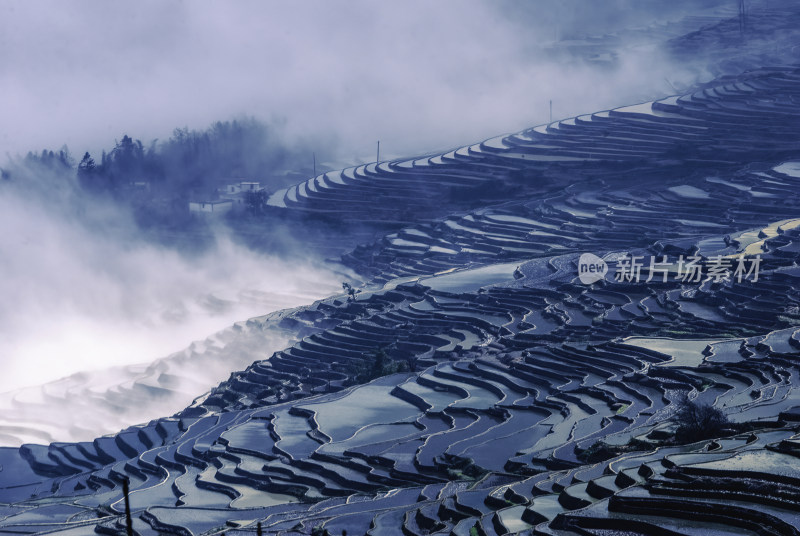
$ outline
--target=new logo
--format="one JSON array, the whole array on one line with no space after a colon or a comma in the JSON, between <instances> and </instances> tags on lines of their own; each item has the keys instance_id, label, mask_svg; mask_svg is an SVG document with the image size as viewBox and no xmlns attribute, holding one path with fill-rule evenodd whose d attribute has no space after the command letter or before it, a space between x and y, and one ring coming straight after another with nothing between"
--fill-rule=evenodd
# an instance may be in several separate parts
<instances>
[{"instance_id":1,"label":"new logo","mask_svg":"<svg viewBox=\"0 0 800 536\"><path fill-rule=\"evenodd\" d=\"M578 274L581 282L588 285L594 283L603 279L608 271L608 265L602 258L590 253L583 253L578 260Z\"/></svg>"}]
</instances>

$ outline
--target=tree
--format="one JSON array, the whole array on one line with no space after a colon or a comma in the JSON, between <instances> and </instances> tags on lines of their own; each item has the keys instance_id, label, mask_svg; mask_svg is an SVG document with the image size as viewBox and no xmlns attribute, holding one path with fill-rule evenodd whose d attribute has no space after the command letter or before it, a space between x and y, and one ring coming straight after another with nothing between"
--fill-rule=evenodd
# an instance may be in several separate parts
<instances>
[{"instance_id":1,"label":"tree","mask_svg":"<svg viewBox=\"0 0 800 536\"><path fill-rule=\"evenodd\" d=\"M678 422L679 426L676 432L676 439L689 442L718 437L724 434L730 423L724 412L708 404L703 404L689 399L684 393L677 401L677 410L673 418Z\"/></svg>"},{"instance_id":2,"label":"tree","mask_svg":"<svg viewBox=\"0 0 800 536\"><path fill-rule=\"evenodd\" d=\"M25 163L38 165L53 170L60 171L73 168L74 162L71 157L68 149L65 144L57 153L52 150L42 150L40 155L29 151L25 158Z\"/></svg>"},{"instance_id":3,"label":"tree","mask_svg":"<svg viewBox=\"0 0 800 536\"><path fill-rule=\"evenodd\" d=\"M391 362L384 348L380 348L374 353L372 367L370 374L371 378L376 378L385 375L390 369Z\"/></svg>"},{"instance_id":4,"label":"tree","mask_svg":"<svg viewBox=\"0 0 800 536\"><path fill-rule=\"evenodd\" d=\"M372 353L364 355L363 362L350 368L353 375L352 383L365 383L380 377L400 372L408 372L411 368L411 360L393 360L386 350L394 346L394 343L388 345L377 347Z\"/></svg>"},{"instance_id":5,"label":"tree","mask_svg":"<svg viewBox=\"0 0 800 536\"><path fill-rule=\"evenodd\" d=\"M348 295L348 301L355 301L357 295L360 291L356 289L349 283L343 281L342 285L343 289Z\"/></svg>"},{"instance_id":6,"label":"tree","mask_svg":"<svg viewBox=\"0 0 800 536\"><path fill-rule=\"evenodd\" d=\"M108 165L104 161L103 170L104 174L107 175L111 182L110 186L115 189L128 183L134 180L140 180L142 176L144 167L144 149L141 140L134 140L127 135L124 135L121 141L117 142L114 148L108 156Z\"/></svg>"},{"instance_id":7,"label":"tree","mask_svg":"<svg viewBox=\"0 0 800 536\"><path fill-rule=\"evenodd\" d=\"M88 151L86 152L78 165L77 172L77 176L80 183L84 188L91 189L95 187L95 180L97 172L97 167L95 162Z\"/></svg>"},{"instance_id":8,"label":"tree","mask_svg":"<svg viewBox=\"0 0 800 536\"><path fill-rule=\"evenodd\" d=\"M245 193L245 205L248 213L254 216L258 216L262 215L266 212L268 196L266 190L260 190L258 191L249 191Z\"/></svg>"}]
</instances>

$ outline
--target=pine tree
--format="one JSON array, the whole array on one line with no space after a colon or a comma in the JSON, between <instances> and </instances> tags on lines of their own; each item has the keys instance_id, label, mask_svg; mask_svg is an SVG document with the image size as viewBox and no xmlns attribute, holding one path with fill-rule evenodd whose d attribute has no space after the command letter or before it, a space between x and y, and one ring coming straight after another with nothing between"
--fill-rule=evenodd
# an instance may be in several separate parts
<instances>
[{"instance_id":1,"label":"pine tree","mask_svg":"<svg viewBox=\"0 0 800 536\"><path fill-rule=\"evenodd\" d=\"M95 180L97 173L97 167L89 152L86 152L78 166L77 171L77 176L80 183L84 188L91 189L96 188Z\"/></svg>"}]
</instances>

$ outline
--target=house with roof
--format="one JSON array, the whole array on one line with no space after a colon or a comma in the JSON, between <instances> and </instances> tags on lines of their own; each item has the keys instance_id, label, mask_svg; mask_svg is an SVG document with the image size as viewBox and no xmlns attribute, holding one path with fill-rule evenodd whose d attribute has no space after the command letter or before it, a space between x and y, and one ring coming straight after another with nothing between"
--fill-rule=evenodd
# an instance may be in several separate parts
<instances>
[{"instance_id":1,"label":"house with roof","mask_svg":"<svg viewBox=\"0 0 800 536\"><path fill-rule=\"evenodd\" d=\"M230 199L218 199L220 200L208 201L189 201L189 210L194 213L213 214L222 214L230 211L233 207L233 201Z\"/></svg>"}]
</instances>

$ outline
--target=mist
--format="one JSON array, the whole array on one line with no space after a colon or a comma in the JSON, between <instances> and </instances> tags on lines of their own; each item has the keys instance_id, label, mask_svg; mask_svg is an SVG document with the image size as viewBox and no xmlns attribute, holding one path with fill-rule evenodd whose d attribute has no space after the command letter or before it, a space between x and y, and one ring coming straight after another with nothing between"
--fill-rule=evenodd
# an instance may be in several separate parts
<instances>
[{"instance_id":1,"label":"mist","mask_svg":"<svg viewBox=\"0 0 800 536\"><path fill-rule=\"evenodd\" d=\"M627 33L620 28L645 27L704 12L726 2L677 0L666 5L623 0L602 3L578 0L522 2L461 1L377 3L364 0L295 2L145 1L130 3L92 1L23 3L0 0L0 150L18 170L13 181L0 181L0 330L0 392L46 383L80 372L151 363L239 321L282 308L306 304L340 290L344 276L298 248L256 252L236 242L223 226L213 227L213 245L190 251L146 238L126 205L86 195L75 181L41 168L26 167L18 155L67 144L77 160L86 150L96 157L125 134L156 148L178 128L188 132L236 117L250 117L279 127L271 141L287 148L296 171L311 167L296 160L313 150L322 169L371 160L378 139L385 158L430 153L547 122L552 102L553 120L662 97L712 77L702 58L675 63L662 47L672 31ZM102 428L53 431L39 440L85 439L111 428L176 411L233 371L280 348L286 341L272 334L240 352L241 361L214 368L170 401L129 414L110 406ZM620 32L615 47L598 56L583 41L588 36ZM109 383L101 372L75 380L91 391L93 381ZM124 382L139 372L113 368Z\"/></svg>"},{"instance_id":2,"label":"mist","mask_svg":"<svg viewBox=\"0 0 800 536\"><path fill-rule=\"evenodd\" d=\"M202 247L166 246L141 229L131 207L108 196L91 194L81 187L74 170L52 169L32 159L16 159L6 168L9 178L0 181L0 272L0 365L0 445L18 445L25 442L84 441L154 418L175 413L238 370L281 349L290 343L285 334L269 327L232 326L237 322L305 304L339 291L346 276L300 248L281 248L281 254L254 251L238 243L223 222L197 221L211 237Z\"/></svg>"},{"instance_id":3,"label":"mist","mask_svg":"<svg viewBox=\"0 0 800 536\"><path fill-rule=\"evenodd\" d=\"M338 137L341 153L317 158L352 160L373 155L378 138L387 156L423 152L477 141L496 134L547 122L552 99L555 119L626 104L634 100L674 93L674 88L703 77L696 66L672 63L657 49L662 36L621 43L613 64L588 62L554 53L552 46L572 39L614 32L621 26L661 24L724 2L637 2L630 0L598 3L586 1L423 2L377 3L360 0L292 2L219 1L111 3L83 0L68 4L52 0L31 4L2 1L4 17L0 18L0 118L0 151L14 154L67 143L77 155L87 150L95 154L124 131L141 140L164 139L177 127L202 128L214 121L246 114L265 120L280 118L286 122L286 136L295 141L314 134Z\"/></svg>"},{"instance_id":4,"label":"mist","mask_svg":"<svg viewBox=\"0 0 800 536\"><path fill-rule=\"evenodd\" d=\"M65 176L48 176L48 170L36 168L14 173L15 180L0 182L0 226L7 231L0 236L0 296L0 354L3 364L0 391L46 382L76 372L132 363L147 362L180 349L237 321L283 308L307 303L342 288L340 278L311 258L279 257L253 251L235 243L223 226L215 227L214 245L199 251L186 252L165 247L143 237L125 206L88 197Z\"/></svg>"}]
</instances>

